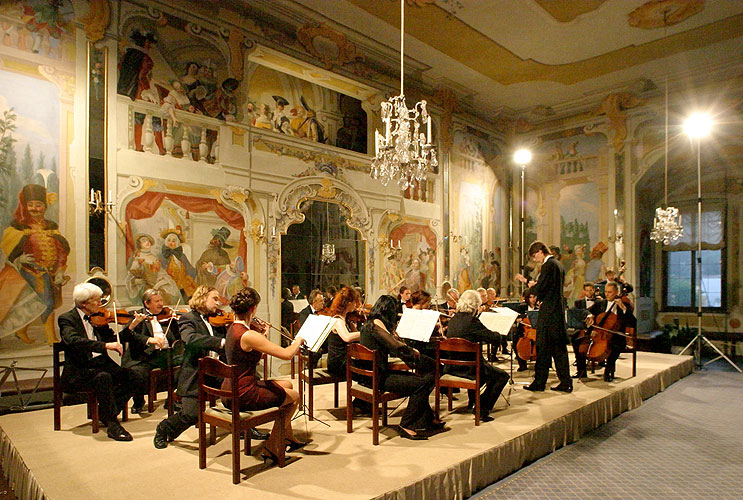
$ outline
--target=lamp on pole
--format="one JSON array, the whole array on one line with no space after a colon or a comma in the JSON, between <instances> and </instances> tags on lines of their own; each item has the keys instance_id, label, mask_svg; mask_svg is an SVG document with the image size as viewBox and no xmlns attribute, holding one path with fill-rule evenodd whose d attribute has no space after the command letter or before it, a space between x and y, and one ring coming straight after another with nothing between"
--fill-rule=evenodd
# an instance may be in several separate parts
<instances>
[{"instance_id":1,"label":"lamp on pole","mask_svg":"<svg viewBox=\"0 0 743 500\"><path fill-rule=\"evenodd\" d=\"M525 171L526 165L530 163L532 156L531 152L526 149L519 149L514 154L513 158L515 163L521 167L521 186L520 209L520 233L519 256L519 272L523 274L524 270L524 264L523 260L524 256L524 242L525 220L525 207L526 203L525 196ZM520 292L523 292L523 282L520 288Z\"/></svg>"}]
</instances>

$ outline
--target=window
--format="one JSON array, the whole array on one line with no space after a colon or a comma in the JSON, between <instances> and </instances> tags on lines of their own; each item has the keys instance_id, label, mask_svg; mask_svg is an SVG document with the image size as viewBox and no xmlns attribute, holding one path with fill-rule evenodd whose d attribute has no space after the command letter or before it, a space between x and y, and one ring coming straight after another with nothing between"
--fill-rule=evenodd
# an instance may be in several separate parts
<instances>
[{"instance_id":1,"label":"window","mask_svg":"<svg viewBox=\"0 0 743 500\"><path fill-rule=\"evenodd\" d=\"M665 246L663 250L663 266L664 288L663 305L666 310L697 310L698 251L696 218L697 220L697 206L691 206L681 210L684 235L672 245ZM725 309L725 256L724 233L724 209L719 206L703 207L702 220L701 284L702 308L713 310Z\"/></svg>"}]
</instances>

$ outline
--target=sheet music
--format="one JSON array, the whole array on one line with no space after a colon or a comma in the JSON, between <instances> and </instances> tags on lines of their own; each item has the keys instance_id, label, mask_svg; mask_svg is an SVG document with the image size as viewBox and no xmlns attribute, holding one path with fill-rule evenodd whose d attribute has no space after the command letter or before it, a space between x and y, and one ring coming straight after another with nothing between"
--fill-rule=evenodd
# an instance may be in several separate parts
<instances>
[{"instance_id":1,"label":"sheet music","mask_svg":"<svg viewBox=\"0 0 743 500\"><path fill-rule=\"evenodd\" d=\"M327 337L334 327L337 320L337 318L326 316L310 314L296 335L304 339L307 349L313 352L318 352Z\"/></svg>"},{"instance_id":2,"label":"sheet music","mask_svg":"<svg viewBox=\"0 0 743 500\"><path fill-rule=\"evenodd\" d=\"M482 323L490 330L504 335L508 334L511 328L518 316L516 312L511 309L503 307L497 307L494 312L484 312L480 314L479 318Z\"/></svg>"},{"instance_id":3,"label":"sheet music","mask_svg":"<svg viewBox=\"0 0 743 500\"><path fill-rule=\"evenodd\" d=\"M296 313L302 312L300 311L309 305L309 304L307 299L297 299L288 301L292 304L294 313L295 312Z\"/></svg>"},{"instance_id":4,"label":"sheet music","mask_svg":"<svg viewBox=\"0 0 743 500\"><path fill-rule=\"evenodd\" d=\"M403 308L403 315L396 329L397 333L400 337L424 342L428 342L436 325L440 315L439 311L431 310L420 310L408 308Z\"/></svg>"}]
</instances>

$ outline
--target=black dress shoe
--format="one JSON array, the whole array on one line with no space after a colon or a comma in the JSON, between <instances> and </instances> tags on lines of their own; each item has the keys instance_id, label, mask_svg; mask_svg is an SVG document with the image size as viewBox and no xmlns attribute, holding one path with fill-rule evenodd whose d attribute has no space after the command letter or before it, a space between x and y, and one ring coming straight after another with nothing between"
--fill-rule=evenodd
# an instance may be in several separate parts
<instances>
[{"instance_id":1,"label":"black dress shoe","mask_svg":"<svg viewBox=\"0 0 743 500\"><path fill-rule=\"evenodd\" d=\"M610 382L614 381L615 377L614 376L614 372L605 371L604 375L603 376L604 381L609 382Z\"/></svg>"},{"instance_id":2,"label":"black dress shoe","mask_svg":"<svg viewBox=\"0 0 743 500\"><path fill-rule=\"evenodd\" d=\"M111 422L108 426L107 432L107 436L112 439L118 441L132 441L133 439L130 433L125 430L118 422Z\"/></svg>"},{"instance_id":3,"label":"black dress shoe","mask_svg":"<svg viewBox=\"0 0 743 500\"><path fill-rule=\"evenodd\" d=\"M417 434L412 434L408 433L405 429L399 426L397 426L397 431L399 436L406 439L415 440L425 440L429 439L425 436L421 434L415 433Z\"/></svg>"},{"instance_id":4,"label":"black dress shoe","mask_svg":"<svg viewBox=\"0 0 743 500\"><path fill-rule=\"evenodd\" d=\"M161 429L159 425L158 425L153 441L154 447L157 449L165 449L168 445L168 441L172 441L164 430Z\"/></svg>"},{"instance_id":5,"label":"black dress shoe","mask_svg":"<svg viewBox=\"0 0 743 500\"><path fill-rule=\"evenodd\" d=\"M270 433L261 431L255 428L251 428L250 433L250 435L251 439L260 440L266 440L270 437Z\"/></svg>"},{"instance_id":6,"label":"black dress shoe","mask_svg":"<svg viewBox=\"0 0 743 500\"><path fill-rule=\"evenodd\" d=\"M481 423L485 422L489 422L494 420L494 417L488 414L486 415L481 415L480 417L480 421Z\"/></svg>"},{"instance_id":7,"label":"black dress shoe","mask_svg":"<svg viewBox=\"0 0 743 500\"><path fill-rule=\"evenodd\" d=\"M587 377L587 373L586 370L581 370L572 375L572 378L577 379L585 378Z\"/></svg>"},{"instance_id":8,"label":"black dress shoe","mask_svg":"<svg viewBox=\"0 0 743 500\"><path fill-rule=\"evenodd\" d=\"M552 387L551 386L551 390L560 392L571 393L573 389L573 388L572 384L564 384L562 383L556 386Z\"/></svg>"},{"instance_id":9,"label":"black dress shoe","mask_svg":"<svg viewBox=\"0 0 743 500\"><path fill-rule=\"evenodd\" d=\"M144 404L142 405L133 405L130 410L130 413L133 414L139 414L144 413Z\"/></svg>"},{"instance_id":10,"label":"black dress shoe","mask_svg":"<svg viewBox=\"0 0 743 500\"><path fill-rule=\"evenodd\" d=\"M523 365L525 366L520 366L517 368L517 372L523 372L528 370L527 366Z\"/></svg>"},{"instance_id":11,"label":"black dress shoe","mask_svg":"<svg viewBox=\"0 0 743 500\"><path fill-rule=\"evenodd\" d=\"M545 386L540 385L536 385L532 383L532 384L525 386L524 389L529 391L536 392L542 392L545 390Z\"/></svg>"},{"instance_id":12,"label":"black dress shoe","mask_svg":"<svg viewBox=\"0 0 743 500\"><path fill-rule=\"evenodd\" d=\"M298 450L302 448L308 444L309 442L287 440L287 451L289 452L293 452Z\"/></svg>"}]
</instances>

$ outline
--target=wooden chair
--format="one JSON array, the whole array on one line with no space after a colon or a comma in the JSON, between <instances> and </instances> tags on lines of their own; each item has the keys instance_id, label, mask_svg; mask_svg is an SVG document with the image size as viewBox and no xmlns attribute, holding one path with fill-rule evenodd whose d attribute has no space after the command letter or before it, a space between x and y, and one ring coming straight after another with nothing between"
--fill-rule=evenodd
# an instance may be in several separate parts
<instances>
[{"instance_id":1,"label":"wooden chair","mask_svg":"<svg viewBox=\"0 0 743 500\"><path fill-rule=\"evenodd\" d=\"M308 412L309 420L314 420L313 414L314 402L314 387L319 385L334 384L334 408L337 408L339 404L339 383L346 381L345 377L339 377L331 375L326 369L314 368L309 351L302 349L298 352L299 364L299 370L298 374L299 380L299 395L300 401L304 401L303 397L306 384L308 395Z\"/></svg>"},{"instance_id":2,"label":"wooden chair","mask_svg":"<svg viewBox=\"0 0 743 500\"><path fill-rule=\"evenodd\" d=\"M245 445L244 454L249 455L251 446L250 429L267 422L278 420L282 421L289 417L288 413L290 406L243 412L232 411L219 402L213 403L219 398L226 397L235 402L239 401L238 383L239 374L237 365L227 365L216 359L205 357L199 360L199 413L198 417L199 437L199 469L206 469L206 425L210 424L210 435L209 444L215 444L215 426L227 429L232 434L232 474L233 484L240 484L240 435L244 433ZM226 390L208 385L205 380L207 376L232 380L231 390ZM279 451L278 462L279 467L286 466L285 448L281 447ZM276 428L279 443L284 442L284 426L280 425ZM207 400L211 401L207 408Z\"/></svg>"},{"instance_id":3,"label":"wooden chair","mask_svg":"<svg viewBox=\"0 0 743 500\"><path fill-rule=\"evenodd\" d=\"M180 365L171 366L164 369L156 368L151 371L149 377L148 404L148 413L154 413L154 402L157 401L157 397L159 384L162 379L166 379L166 384L168 397L167 401L168 417L172 416L174 412L173 405L175 399L174 386L174 381L180 369ZM178 354L183 354L184 348L184 344L182 340L176 340L171 347L168 353L171 357Z\"/></svg>"},{"instance_id":4,"label":"wooden chair","mask_svg":"<svg viewBox=\"0 0 743 500\"><path fill-rule=\"evenodd\" d=\"M53 344L53 426L55 431L61 430L61 407L65 404L79 404L82 397L87 404L88 417L92 422L92 433L99 433L99 422L98 403L94 391L84 391L77 393L64 393L62 389L61 378L62 369L65 363L61 356L64 351L63 343L59 342ZM128 418L128 409L126 404L123 409L122 420L127 422Z\"/></svg>"},{"instance_id":5,"label":"wooden chair","mask_svg":"<svg viewBox=\"0 0 743 500\"><path fill-rule=\"evenodd\" d=\"M481 359L482 347L480 343L476 343L460 338L448 338L437 343L435 374L435 412L438 418L440 403L440 389L444 387L448 388L448 410L452 411L452 388L475 390L475 425L480 426L480 395ZM441 366L475 367L475 380L450 374L442 374ZM450 353L471 353L474 359L470 360L455 359Z\"/></svg>"},{"instance_id":6,"label":"wooden chair","mask_svg":"<svg viewBox=\"0 0 743 500\"><path fill-rule=\"evenodd\" d=\"M625 332L627 335L627 344L624 352L628 352L632 354L632 377L636 377L636 370L637 356L638 346L637 333L636 328L632 327L626 327Z\"/></svg>"},{"instance_id":7,"label":"wooden chair","mask_svg":"<svg viewBox=\"0 0 743 500\"><path fill-rule=\"evenodd\" d=\"M405 397L391 392L382 392L379 387L380 377L380 356L376 350L371 350L357 343L347 345L346 384L347 406L346 412L347 426L347 433L353 433L353 413L352 398L356 397L372 404L372 419L373 445L379 445L379 404L382 403L382 425L387 427L387 402ZM351 380L354 374L370 378L372 387L369 388ZM371 363L371 370L361 368L355 365L354 361L360 361Z\"/></svg>"}]
</instances>

